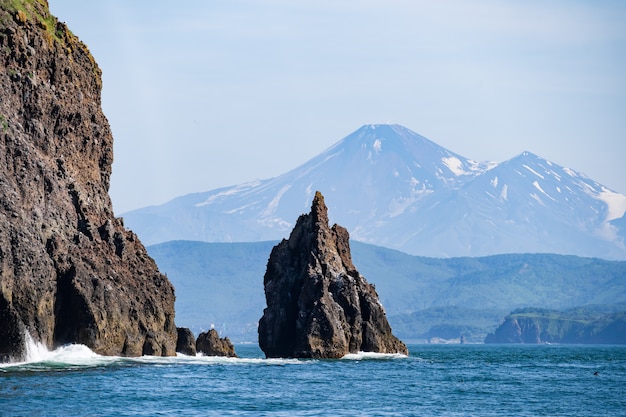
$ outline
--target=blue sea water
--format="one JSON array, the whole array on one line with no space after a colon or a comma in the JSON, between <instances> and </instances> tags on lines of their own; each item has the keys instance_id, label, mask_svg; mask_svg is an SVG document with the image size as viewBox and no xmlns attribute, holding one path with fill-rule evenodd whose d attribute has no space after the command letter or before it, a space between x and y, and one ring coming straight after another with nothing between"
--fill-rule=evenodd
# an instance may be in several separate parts
<instances>
[{"instance_id":1,"label":"blue sea water","mask_svg":"<svg viewBox=\"0 0 626 417\"><path fill-rule=\"evenodd\" d=\"M171 358L149 357L135 358L101 357L83 346L73 345L48 352L39 348L26 363L0 365L0 416L375 416L626 416L626 346L577 346L555 345L526 346L484 345L410 345L410 356L370 354L357 354L338 360L265 359L257 345L236 345L240 359L180 356Z\"/></svg>"}]
</instances>

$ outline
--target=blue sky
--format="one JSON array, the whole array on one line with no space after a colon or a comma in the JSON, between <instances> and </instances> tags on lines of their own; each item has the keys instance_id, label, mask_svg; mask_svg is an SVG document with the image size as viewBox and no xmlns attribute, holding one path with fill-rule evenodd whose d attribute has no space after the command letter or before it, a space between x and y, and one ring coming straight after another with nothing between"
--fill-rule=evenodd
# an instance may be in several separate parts
<instances>
[{"instance_id":1,"label":"blue sky","mask_svg":"<svg viewBox=\"0 0 626 417\"><path fill-rule=\"evenodd\" d=\"M279 175L308 160L366 123L398 123L457 153L476 160L505 161L526 150L583 173L617 192L626 192L626 1L498 1L342 0L336 1L238 0L138 1L116 0L49 0L51 11L87 44L103 71L103 107L114 133L115 149L111 193L116 213L163 202L177 196Z\"/></svg>"}]
</instances>

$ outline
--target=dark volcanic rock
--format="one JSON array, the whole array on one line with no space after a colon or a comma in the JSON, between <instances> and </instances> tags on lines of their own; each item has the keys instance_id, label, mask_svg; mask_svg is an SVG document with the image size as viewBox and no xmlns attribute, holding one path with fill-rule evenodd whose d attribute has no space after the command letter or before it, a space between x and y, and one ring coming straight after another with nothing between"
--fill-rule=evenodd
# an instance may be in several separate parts
<instances>
[{"instance_id":1,"label":"dark volcanic rock","mask_svg":"<svg viewBox=\"0 0 626 417\"><path fill-rule=\"evenodd\" d=\"M214 328L206 332L200 334L196 342L196 346L197 352L202 353L208 356L218 356L237 357L233 346L228 337L220 338L217 331Z\"/></svg>"},{"instance_id":2,"label":"dark volcanic rock","mask_svg":"<svg viewBox=\"0 0 626 417\"><path fill-rule=\"evenodd\" d=\"M197 352L196 351L196 341L194 336L190 329L178 327L177 332L178 338L177 336L176 352L178 352L186 355L195 356Z\"/></svg>"},{"instance_id":3,"label":"dark volcanic rock","mask_svg":"<svg viewBox=\"0 0 626 417\"><path fill-rule=\"evenodd\" d=\"M69 343L82 343L101 354L135 356L145 354L174 355L177 337L174 319L174 289L166 277L161 274L136 235L125 229L121 219L115 218L108 192L113 156L113 140L108 122L101 109L101 72L87 48L61 23L51 16L45 1L24 1L0 2L0 180L0 358L22 357L26 332L49 348Z\"/></svg>"},{"instance_id":4,"label":"dark volcanic rock","mask_svg":"<svg viewBox=\"0 0 626 417\"><path fill-rule=\"evenodd\" d=\"M337 225L329 228L327 210L323 196L318 191L314 198L310 214L301 215L288 240L284 240L272 249L264 279L267 307L259 323L259 345L268 357L339 358L347 354L361 351L409 354L406 346L392 334L390 326L373 285L368 284L352 263L347 229Z\"/></svg>"}]
</instances>

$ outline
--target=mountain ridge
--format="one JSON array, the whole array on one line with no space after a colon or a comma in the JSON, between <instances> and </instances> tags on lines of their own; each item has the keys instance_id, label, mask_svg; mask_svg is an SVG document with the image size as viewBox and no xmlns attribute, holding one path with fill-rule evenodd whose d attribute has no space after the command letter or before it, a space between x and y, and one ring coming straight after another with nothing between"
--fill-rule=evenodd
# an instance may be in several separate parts
<instances>
[{"instance_id":1,"label":"mountain ridge","mask_svg":"<svg viewBox=\"0 0 626 417\"><path fill-rule=\"evenodd\" d=\"M626 262L550 254L511 254L474 258L430 258L411 255L392 249L351 241L350 245L353 263L366 279L376 284L376 290L387 313L391 326L400 338L410 340L434 337L453 338L448 334L453 329L463 330L468 340L481 341L500 324L502 319L513 309L532 306L555 309L567 309L579 306L600 305L607 306L626 302L626 289L623 283L626 270ZM277 241L238 243L183 241L173 241L149 246L148 251L175 286L177 321L197 332L213 326L236 341L256 341L258 320L265 306L263 294L263 277L270 252Z\"/></svg>"},{"instance_id":2,"label":"mountain ridge","mask_svg":"<svg viewBox=\"0 0 626 417\"><path fill-rule=\"evenodd\" d=\"M400 125L364 125L315 157L280 176L178 197L165 204L138 209L124 214L126 224L149 244L181 239L188 240L236 242L272 240L286 237L297 215L305 212L315 190L321 190L327 198L334 222L344 224L355 240L400 250L411 254L436 257L485 256L499 253L540 252L604 257L608 259L626 259L624 220L626 197L613 191L582 174L525 151L503 162L479 162L463 157Z\"/></svg>"}]
</instances>

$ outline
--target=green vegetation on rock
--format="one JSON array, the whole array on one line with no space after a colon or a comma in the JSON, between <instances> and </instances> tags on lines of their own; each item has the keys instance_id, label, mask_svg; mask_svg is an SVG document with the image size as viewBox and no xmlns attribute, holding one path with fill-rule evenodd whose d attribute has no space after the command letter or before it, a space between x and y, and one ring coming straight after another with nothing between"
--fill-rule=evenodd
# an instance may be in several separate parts
<instances>
[{"instance_id":1,"label":"green vegetation on rock","mask_svg":"<svg viewBox=\"0 0 626 417\"><path fill-rule=\"evenodd\" d=\"M0 65L0 258L0 361L23 360L27 336L51 349L70 343L81 343L99 354L124 356L155 355L175 355L178 334L174 320L174 288L159 271L138 238L115 217L108 192L113 158L113 136L101 106L101 80L100 71L88 49L51 15L46 1L0 0L0 47L3 53Z\"/></svg>"},{"instance_id":2,"label":"green vegetation on rock","mask_svg":"<svg viewBox=\"0 0 626 417\"><path fill-rule=\"evenodd\" d=\"M58 21L50 12L47 0L0 0L0 8L9 13L10 16L2 16L0 23L3 27L7 27L7 19L12 18L21 24L25 24L30 21L31 22L47 32L49 41L53 40L63 45L68 46L76 38L66 26Z\"/></svg>"},{"instance_id":3,"label":"green vegetation on rock","mask_svg":"<svg viewBox=\"0 0 626 417\"><path fill-rule=\"evenodd\" d=\"M525 308L515 310L509 314L501 325L494 333L488 335L484 342L489 343L605 343L622 344L626 343L626 302L610 305L581 306L562 311L539 308Z\"/></svg>"}]
</instances>

